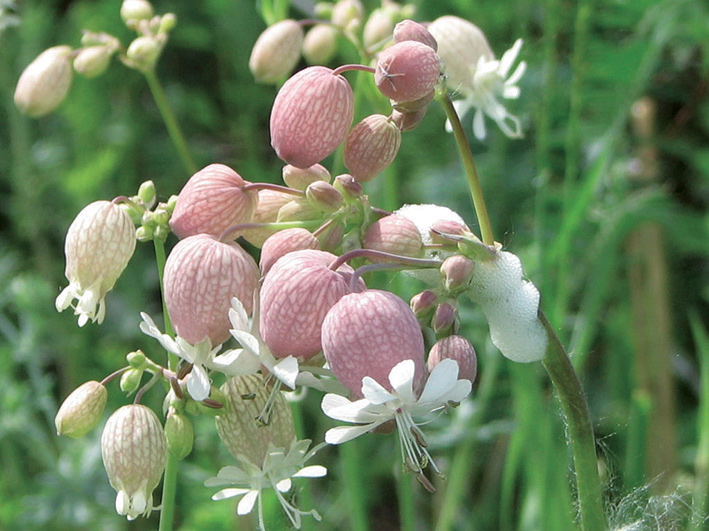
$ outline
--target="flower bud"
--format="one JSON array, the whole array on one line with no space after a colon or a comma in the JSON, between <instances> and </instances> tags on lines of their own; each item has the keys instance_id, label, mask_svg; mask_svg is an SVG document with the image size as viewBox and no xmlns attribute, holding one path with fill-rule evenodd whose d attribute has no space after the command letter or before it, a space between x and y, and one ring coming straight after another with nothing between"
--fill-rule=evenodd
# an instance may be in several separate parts
<instances>
[{"instance_id":1,"label":"flower bud","mask_svg":"<svg viewBox=\"0 0 709 531\"><path fill-rule=\"evenodd\" d=\"M427 365L429 372L443 359L452 359L458 362L459 369L458 378L466 379L472 382L474 381L477 373L477 360L475 351L472 345L463 336L452 335L439 340L434 344L429 353L427 361Z\"/></svg>"},{"instance_id":2,"label":"flower bud","mask_svg":"<svg viewBox=\"0 0 709 531\"><path fill-rule=\"evenodd\" d=\"M459 236L464 234L469 231L466 225L457 221L441 219L433 223L430 228L430 235L432 243L441 244L450 244L451 240L440 235L441 234L447 234L455 236Z\"/></svg>"},{"instance_id":3,"label":"flower bud","mask_svg":"<svg viewBox=\"0 0 709 531\"><path fill-rule=\"evenodd\" d=\"M260 224L271 223L276 221L281 207L293 200L293 195L287 193L266 189L258 191L257 195L258 199L256 209L254 212L251 222ZM264 228L250 228L244 232L243 236L248 242L256 247L261 247L267 238L276 232L276 229Z\"/></svg>"},{"instance_id":4,"label":"flower bud","mask_svg":"<svg viewBox=\"0 0 709 531\"><path fill-rule=\"evenodd\" d=\"M288 80L279 91L274 102L270 119L271 144L279 158L299 168L306 168L320 161L332 153L343 141L352 122L354 107L352 88L342 75L334 75L331 69L320 66L312 66L300 71Z\"/></svg>"},{"instance_id":5,"label":"flower bud","mask_svg":"<svg viewBox=\"0 0 709 531\"><path fill-rule=\"evenodd\" d=\"M410 301L410 306L420 323L425 323L429 322L437 305L438 297L432 290L425 290L413 296Z\"/></svg>"},{"instance_id":6,"label":"flower bud","mask_svg":"<svg viewBox=\"0 0 709 531\"><path fill-rule=\"evenodd\" d=\"M439 57L431 47L422 43L414 41L403 41L397 43L381 52L378 59L375 74L375 82L380 92L388 98L398 101L413 101L424 97L434 90L440 74L441 67Z\"/></svg>"},{"instance_id":7,"label":"flower bud","mask_svg":"<svg viewBox=\"0 0 709 531\"><path fill-rule=\"evenodd\" d=\"M250 222L257 207L258 196L257 192L244 192L243 187L250 183L243 180L240 175L230 168L221 164L211 164L194 174L181 190L169 224L179 239L198 234L209 234L218 238L228 229L237 224ZM232 239L240 236L240 231L229 235Z\"/></svg>"},{"instance_id":8,"label":"flower bud","mask_svg":"<svg viewBox=\"0 0 709 531\"><path fill-rule=\"evenodd\" d=\"M396 43L404 41L416 41L424 44L436 51L438 46L435 37L421 24L412 20L407 19L400 22L393 28L393 38Z\"/></svg>"},{"instance_id":9,"label":"flower bud","mask_svg":"<svg viewBox=\"0 0 709 531\"><path fill-rule=\"evenodd\" d=\"M120 390L128 394L132 393L136 391L140 385L141 380L143 375L143 370L139 369L132 368L122 373L120 380Z\"/></svg>"},{"instance_id":10,"label":"flower bud","mask_svg":"<svg viewBox=\"0 0 709 531\"><path fill-rule=\"evenodd\" d=\"M169 453L179 460L183 459L191 453L194 439L194 430L191 422L187 416L183 414L173 413L168 416L165 425L164 429Z\"/></svg>"},{"instance_id":11,"label":"flower bud","mask_svg":"<svg viewBox=\"0 0 709 531\"><path fill-rule=\"evenodd\" d=\"M318 240L313 234L306 230L301 228L293 228L280 231L269 237L263 245L259 263L262 276L266 276L275 262L280 258L291 252L308 249L319 249L320 245Z\"/></svg>"},{"instance_id":12,"label":"flower bud","mask_svg":"<svg viewBox=\"0 0 709 531\"><path fill-rule=\"evenodd\" d=\"M363 119L347 135L344 151L344 164L355 179L361 182L369 181L389 166L397 155L401 141L401 133L398 127L386 116L379 114L374 114Z\"/></svg>"},{"instance_id":13,"label":"flower bud","mask_svg":"<svg viewBox=\"0 0 709 531\"><path fill-rule=\"evenodd\" d=\"M460 255L454 255L445 259L440 268L444 281L444 287L449 292L458 292L466 290L472 278L474 270L475 263L467 257Z\"/></svg>"},{"instance_id":14,"label":"flower bud","mask_svg":"<svg viewBox=\"0 0 709 531\"><path fill-rule=\"evenodd\" d=\"M423 247L421 237L414 223L401 216L393 214L381 218L370 225L362 242L363 248L386 252L397 255L417 258L423 255ZM388 259L369 258L374 263L393 261Z\"/></svg>"},{"instance_id":15,"label":"flower bud","mask_svg":"<svg viewBox=\"0 0 709 531\"><path fill-rule=\"evenodd\" d=\"M322 342L323 352L334 374L340 382L351 390L353 397L362 397L362 379L367 375L388 389L392 389L388 378L392 368L401 361L412 359L415 365L414 389L418 388L425 373L423 336L417 319L407 303L392 293L378 290L367 290L343 296L328 312L322 324Z\"/></svg>"},{"instance_id":16,"label":"flower bud","mask_svg":"<svg viewBox=\"0 0 709 531\"><path fill-rule=\"evenodd\" d=\"M461 86L468 86L472 77L470 68L475 68L481 56L490 61L494 59L494 54L483 32L474 24L464 19L454 16L446 15L435 20L426 28L434 37L438 43L438 53L445 66L448 86L454 90Z\"/></svg>"},{"instance_id":17,"label":"flower bud","mask_svg":"<svg viewBox=\"0 0 709 531\"><path fill-rule=\"evenodd\" d=\"M79 316L78 323L82 327L89 319L94 322L102 323L105 315L105 305L104 298L107 292L111 290L132 256L136 246L136 231L129 215L118 205L108 201L97 201L90 204L83 209L69 227L65 242L66 265L65 274L70 283L57 298L55 304L58 311L64 310L77 300L74 313Z\"/></svg>"},{"instance_id":18,"label":"flower bud","mask_svg":"<svg viewBox=\"0 0 709 531\"><path fill-rule=\"evenodd\" d=\"M147 359L145 355L141 350L137 350L126 355L126 360L131 367L137 369L141 369L145 368Z\"/></svg>"},{"instance_id":19,"label":"flower bud","mask_svg":"<svg viewBox=\"0 0 709 531\"><path fill-rule=\"evenodd\" d=\"M355 180L353 176L349 174L343 174L336 177L334 183L334 187L342 194L344 198L353 199L360 197L363 193L363 187L359 182Z\"/></svg>"},{"instance_id":20,"label":"flower bud","mask_svg":"<svg viewBox=\"0 0 709 531\"><path fill-rule=\"evenodd\" d=\"M402 133L415 129L421 122L425 116L427 109L428 108L424 107L416 111L410 112L401 112L394 109L391 116L393 121Z\"/></svg>"},{"instance_id":21,"label":"flower bud","mask_svg":"<svg viewBox=\"0 0 709 531\"><path fill-rule=\"evenodd\" d=\"M249 314L253 310L253 291L257 288L260 274L254 259L235 242L223 243L206 234L201 234L184 238L173 248L166 261L164 276L165 303L176 333L193 346L208 337L213 347L229 339L231 324L228 316L232 297L239 299Z\"/></svg>"},{"instance_id":22,"label":"flower bud","mask_svg":"<svg viewBox=\"0 0 709 531\"><path fill-rule=\"evenodd\" d=\"M364 14L364 8L362 4L359 0L338 0L333 8L331 16L331 21L334 25L346 30L352 30L361 24Z\"/></svg>"},{"instance_id":23,"label":"flower bud","mask_svg":"<svg viewBox=\"0 0 709 531\"><path fill-rule=\"evenodd\" d=\"M294 69L299 60L304 37L302 26L294 20L288 19L279 22L267 28L258 38L252 50L249 61L249 67L256 81L263 83L276 83L287 77Z\"/></svg>"},{"instance_id":24,"label":"flower bud","mask_svg":"<svg viewBox=\"0 0 709 531\"><path fill-rule=\"evenodd\" d=\"M70 58L73 49L68 46L57 46L48 49L43 52L25 68L18 81L14 95L15 105L24 113L31 117L36 118L43 116L55 110L68 94L72 79L72 70Z\"/></svg>"},{"instance_id":25,"label":"flower bud","mask_svg":"<svg viewBox=\"0 0 709 531\"><path fill-rule=\"evenodd\" d=\"M126 56L129 61L131 66L143 72L153 69L162 51L162 44L155 38L151 36L140 36L131 42L126 52Z\"/></svg>"},{"instance_id":26,"label":"flower bud","mask_svg":"<svg viewBox=\"0 0 709 531\"><path fill-rule=\"evenodd\" d=\"M304 39L302 47L302 53L307 62L312 65L323 65L328 63L333 59L337 52L338 37L339 33L337 29L330 25L326 24L316 24L306 33Z\"/></svg>"},{"instance_id":27,"label":"flower bud","mask_svg":"<svg viewBox=\"0 0 709 531\"><path fill-rule=\"evenodd\" d=\"M78 73L86 77L91 78L96 77L104 73L108 67L112 54L115 52L106 46L98 45L81 49L75 58L73 64L74 70Z\"/></svg>"},{"instance_id":28,"label":"flower bud","mask_svg":"<svg viewBox=\"0 0 709 531\"><path fill-rule=\"evenodd\" d=\"M317 238L320 243L320 249L326 251L332 252L339 248L343 240L345 229L344 223L334 222L330 224L323 230L318 233Z\"/></svg>"},{"instance_id":29,"label":"flower bud","mask_svg":"<svg viewBox=\"0 0 709 531\"><path fill-rule=\"evenodd\" d=\"M437 306L431 321L431 326L436 334L442 334L451 331L456 321L457 315L457 311L450 303L442 303Z\"/></svg>"},{"instance_id":30,"label":"flower bud","mask_svg":"<svg viewBox=\"0 0 709 531\"><path fill-rule=\"evenodd\" d=\"M332 2L319 2L315 4L313 9L315 17L319 19L327 20L331 19L333 11L334 5Z\"/></svg>"},{"instance_id":31,"label":"flower bud","mask_svg":"<svg viewBox=\"0 0 709 531\"><path fill-rule=\"evenodd\" d=\"M363 43L366 48L371 48L382 43L391 37L394 26L391 16L384 8L377 8L371 13L364 26L363 31Z\"/></svg>"},{"instance_id":32,"label":"flower bud","mask_svg":"<svg viewBox=\"0 0 709 531\"><path fill-rule=\"evenodd\" d=\"M391 104L394 110L399 111L402 113L413 113L420 110L424 110L433 100L435 96L435 90L430 92L422 98L412 101L402 102L391 100Z\"/></svg>"},{"instance_id":33,"label":"flower bud","mask_svg":"<svg viewBox=\"0 0 709 531\"><path fill-rule=\"evenodd\" d=\"M158 33L161 34L168 33L176 27L177 23L177 16L173 13L167 13L160 17Z\"/></svg>"},{"instance_id":34,"label":"flower bud","mask_svg":"<svg viewBox=\"0 0 709 531\"><path fill-rule=\"evenodd\" d=\"M303 250L286 254L274 264L263 281L260 293L260 322L259 329L263 340L276 358L283 358L291 355L305 359L312 357L321 350L320 337L320 328L326 313L340 298L350 292L349 283L353 269L346 265L341 266L336 272L327 267L338 258L331 253L315 250Z\"/></svg>"},{"instance_id":35,"label":"flower bud","mask_svg":"<svg viewBox=\"0 0 709 531\"><path fill-rule=\"evenodd\" d=\"M97 425L103 413L107 399L107 391L104 385L95 381L88 381L77 388L66 398L60 407L55 418L55 424L58 435L66 435L73 438L78 438L82 437Z\"/></svg>"},{"instance_id":36,"label":"flower bud","mask_svg":"<svg viewBox=\"0 0 709 531\"><path fill-rule=\"evenodd\" d=\"M330 214L337 211L342 205L344 200L341 193L332 185L323 181L317 181L308 186L306 193L306 197L313 206L322 212Z\"/></svg>"},{"instance_id":37,"label":"flower bud","mask_svg":"<svg viewBox=\"0 0 709 531\"><path fill-rule=\"evenodd\" d=\"M278 222L297 221L318 220L322 218L322 211L314 206L307 198L300 197L292 200L282 206L279 210L277 220Z\"/></svg>"},{"instance_id":38,"label":"flower bud","mask_svg":"<svg viewBox=\"0 0 709 531\"><path fill-rule=\"evenodd\" d=\"M116 506L117 512L132 520L142 515L148 516L152 510L152 493L159 483L165 467L167 458L167 443L163 429L156 415L151 409L139 404L121 406L107 421L101 439L101 446L103 461L111 486L117 491Z\"/></svg>"},{"instance_id":39,"label":"flower bud","mask_svg":"<svg viewBox=\"0 0 709 531\"><path fill-rule=\"evenodd\" d=\"M272 396L273 402L267 424L258 421L257 417L266 409L272 390L265 382L262 375L258 374L232 377L220 388L227 398L223 414L218 415L215 419L218 435L228 450L236 459L244 455L254 466L261 467L270 448L288 448L296 436L290 407L280 391Z\"/></svg>"},{"instance_id":40,"label":"flower bud","mask_svg":"<svg viewBox=\"0 0 709 531\"><path fill-rule=\"evenodd\" d=\"M305 191L310 184L317 181L323 181L329 183L331 179L330 173L323 165L316 164L307 168L298 168L289 164L283 167L282 174L282 178L288 187L298 190Z\"/></svg>"},{"instance_id":41,"label":"flower bud","mask_svg":"<svg viewBox=\"0 0 709 531\"><path fill-rule=\"evenodd\" d=\"M120 9L120 15L123 21L127 22L130 20L141 20L150 19L153 17L154 13L151 3L146 0L124 0Z\"/></svg>"}]
</instances>

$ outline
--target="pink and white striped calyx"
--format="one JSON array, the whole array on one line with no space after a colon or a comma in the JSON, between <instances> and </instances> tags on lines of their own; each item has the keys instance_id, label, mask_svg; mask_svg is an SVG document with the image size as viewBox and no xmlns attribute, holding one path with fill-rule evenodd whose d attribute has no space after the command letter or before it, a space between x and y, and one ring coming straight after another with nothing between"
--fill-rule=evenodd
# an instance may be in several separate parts
<instances>
[{"instance_id":1,"label":"pink and white striped calyx","mask_svg":"<svg viewBox=\"0 0 709 531\"><path fill-rule=\"evenodd\" d=\"M290 78L279 91L274 102L270 119L271 144L279 158L290 164L299 168L307 168L319 162L332 153L343 141L352 122L354 107L352 88L344 77L333 73L331 69L321 66L312 66L302 70Z\"/></svg>"},{"instance_id":2,"label":"pink and white striped calyx","mask_svg":"<svg viewBox=\"0 0 709 531\"><path fill-rule=\"evenodd\" d=\"M373 114L360 121L347 135L344 151L344 164L355 179L361 182L370 181L389 166L397 155L401 142L401 132L392 119L380 114Z\"/></svg>"},{"instance_id":3,"label":"pink and white striped calyx","mask_svg":"<svg viewBox=\"0 0 709 531\"><path fill-rule=\"evenodd\" d=\"M418 100L427 96L434 90L440 76L441 68L440 58L430 46L416 41L406 40L397 43L381 52L378 59L375 74L375 82L380 92L387 97L398 102L405 102Z\"/></svg>"},{"instance_id":4,"label":"pink and white striped calyx","mask_svg":"<svg viewBox=\"0 0 709 531\"><path fill-rule=\"evenodd\" d=\"M238 297L250 314L253 304L253 294L258 285L260 274L254 259L236 243L224 243L204 233L183 239L173 249L166 262L164 276L165 302L176 333L188 342L194 345L208 338L214 347L229 339L230 322L228 316L232 297Z\"/></svg>"},{"instance_id":5,"label":"pink and white striped calyx","mask_svg":"<svg viewBox=\"0 0 709 531\"><path fill-rule=\"evenodd\" d=\"M209 234L218 238L226 230L235 225L251 221L257 206L258 198L257 192L244 192L243 187L250 183L243 180L237 172L222 164L210 164L192 176L180 192L170 223L172 230L180 239L197 234ZM233 233L232 238L239 235Z\"/></svg>"},{"instance_id":6,"label":"pink and white striped calyx","mask_svg":"<svg viewBox=\"0 0 709 531\"><path fill-rule=\"evenodd\" d=\"M302 250L286 254L274 264L264 279L260 292L260 320L259 329L261 337L276 358L283 358L291 355L299 358L308 359L321 351L321 326L326 314L339 299L351 292L350 281L353 270L345 264L335 271L328 268L338 257L330 253L317 250ZM365 287L361 281L357 285L359 290Z\"/></svg>"}]
</instances>

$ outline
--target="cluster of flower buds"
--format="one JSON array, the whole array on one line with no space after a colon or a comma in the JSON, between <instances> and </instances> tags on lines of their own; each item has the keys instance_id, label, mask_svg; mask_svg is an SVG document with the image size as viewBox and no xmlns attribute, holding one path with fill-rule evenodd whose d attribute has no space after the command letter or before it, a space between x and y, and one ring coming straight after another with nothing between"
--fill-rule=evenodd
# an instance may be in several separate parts
<instances>
[{"instance_id":1,"label":"cluster of flower buds","mask_svg":"<svg viewBox=\"0 0 709 531\"><path fill-rule=\"evenodd\" d=\"M114 55L118 56L123 63L130 67L145 72L153 69L167 41L169 33L176 25L176 16L170 13L160 16L155 15L152 5L146 0L124 0L119 13L127 26L140 34L124 51L119 40L110 34L84 31L81 41L82 46L77 49L64 45L52 47L44 51L28 65L19 78L14 95L15 104L24 113L33 118L38 118L52 112L62 103L69 93L74 71L87 78L93 78L101 75L106 71Z\"/></svg>"}]
</instances>

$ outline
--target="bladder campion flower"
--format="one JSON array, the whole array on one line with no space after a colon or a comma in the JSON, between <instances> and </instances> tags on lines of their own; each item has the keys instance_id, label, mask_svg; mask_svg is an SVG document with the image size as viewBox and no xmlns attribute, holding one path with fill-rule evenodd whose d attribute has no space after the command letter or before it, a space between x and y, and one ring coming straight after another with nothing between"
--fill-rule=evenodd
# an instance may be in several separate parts
<instances>
[{"instance_id":1,"label":"bladder campion flower","mask_svg":"<svg viewBox=\"0 0 709 531\"><path fill-rule=\"evenodd\" d=\"M71 60L72 48L68 46L56 46L43 51L33 62L28 65L19 78L14 95L14 102L21 111L34 118L41 117L55 110L67 96L71 84L73 72Z\"/></svg>"},{"instance_id":2,"label":"bladder campion flower","mask_svg":"<svg viewBox=\"0 0 709 531\"><path fill-rule=\"evenodd\" d=\"M81 327L89 321L102 323L105 316L105 294L111 290L128 263L134 252L136 244L136 231L128 213L115 203L107 201L96 201L86 206L78 215L69 227L65 242L66 267L65 274L70 283L60 294L55 301L56 308L60 312L70 306L74 306L74 314L79 316L78 323ZM71 303L76 299L76 307Z\"/></svg>"},{"instance_id":3,"label":"bladder campion flower","mask_svg":"<svg viewBox=\"0 0 709 531\"><path fill-rule=\"evenodd\" d=\"M117 491L116 504L116 511L130 520L142 515L147 517L153 509L152 500L152 493L159 483L165 467L168 452L166 438L162 427L155 413L144 405L132 404L121 407L109 417L101 437L101 446L103 461L111 486Z\"/></svg>"},{"instance_id":4,"label":"bladder campion flower","mask_svg":"<svg viewBox=\"0 0 709 531\"><path fill-rule=\"evenodd\" d=\"M104 385L96 381L88 381L77 388L66 398L60 407L55 418L55 424L58 435L66 435L73 438L80 438L94 428L101 418L107 401L107 391Z\"/></svg>"}]
</instances>

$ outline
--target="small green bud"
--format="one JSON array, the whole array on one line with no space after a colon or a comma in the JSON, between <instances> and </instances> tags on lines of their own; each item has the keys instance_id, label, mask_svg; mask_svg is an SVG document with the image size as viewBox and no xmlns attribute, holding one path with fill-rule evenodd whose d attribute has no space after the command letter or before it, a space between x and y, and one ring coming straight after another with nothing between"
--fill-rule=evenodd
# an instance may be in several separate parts
<instances>
[{"instance_id":1,"label":"small green bud","mask_svg":"<svg viewBox=\"0 0 709 531\"><path fill-rule=\"evenodd\" d=\"M171 215L174 211L175 207L177 203L178 197L177 195L172 195L168 200L167 204L166 205L167 210Z\"/></svg>"},{"instance_id":2,"label":"small green bud","mask_svg":"<svg viewBox=\"0 0 709 531\"><path fill-rule=\"evenodd\" d=\"M152 18L154 13L152 4L146 0L124 0L120 9L120 15L123 21L126 22L133 20L143 20Z\"/></svg>"},{"instance_id":3,"label":"small green bud","mask_svg":"<svg viewBox=\"0 0 709 531\"><path fill-rule=\"evenodd\" d=\"M165 241L170 233L169 227L165 225L158 225L153 232L153 239L160 241Z\"/></svg>"},{"instance_id":4,"label":"small green bud","mask_svg":"<svg viewBox=\"0 0 709 531\"><path fill-rule=\"evenodd\" d=\"M106 46L100 45L86 47L80 50L73 63L74 69L76 72L88 78L97 77L105 72L109 64L114 51Z\"/></svg>"},{"instance_id":5,"label":"small green bud","mask_svg":"<svg viewBox=\"0 0 709 531\"><path fill-rule=\"evenodd\" d=\"M141 226L136 229L136 239L141 242L153 241L154 236L154 231L152 228Z\"/></svg>"},{"instance_id":6,"label":"small green bud","mask_svg":"<svg viewBox=\"0 0 709 531\"><path fill-rule=\"evenodd\" d=\"M308 186L306 190L306 197L311 204L322 212L328 213L332 213L338 210L342 205L344 200L341 193L332 185L324 181L315 181Z\"/></svg>"},{"instance_id":7,"label":"small green bud","mask_svg":"<svg viewBox=\"0 0 709 531\"><path fill-rule=\"evenodd\" d=\"M153 222L158 226L164 226L168 225L170 218L170 214L164 210L156 209L155 213L154 211Z\"/></svg>"},{"instance_id":8,"label":"small green bud","mask_svg":"<svg viewBox=\"0 0 709 531\"><path fill-rule=\"evenodd\" d=\"M156 188L154 183L151 179L142 183L141 184L138 191L138 196L149 209L152 206L155 200L156 196Z\"/></svg>"},{"instance_id":9,"label":"small green bud","mask_svg":"<svg viewBox=\"0 0 709 531\"><path fill-rule=\"evenodd\" d=\"M302 46L302 53L308 63L314 65L323 65L328 63L333 59L337 52L339 31L333 26L326 24L317 24L310 29L306 34Z\"/></svg>"},{"instance_id":10,"label":"small green bud","mask_svg":"<svg viewBox=\"0 0 709 531\"><path fill-rule=\"evenodd\" d=\"M155 37L142 36L135 39L129 46L126 55L129 61L131 67L135 68L141 71L148 71L154 68L162 50L162 45Z\"/></svg>"},{"instance_id":11,"label":"small green bud","mask_svg":"<svg viewBox=\"0 0 709 531\"><path fill-rule=\"evenodd\" d=\"M164 428L168 446L169 453L179 460L184 458L191 453L194 439L194 431L193 426L188 417L183 414L179 414L172 412L167 419Z\"/></svg>"},{"instance_id":12,"label":"small green bud","mask_svg":"<svg viewBox=\"0 0 709 531\"><path fill-rule=\"evenodd\" d=\"M82 437L98 424L104 410L107 399L107 391L104 385L96 381L90 381L83 384L73 391L63 402L55 418L55 424L58 435L66 435L76 439Z\"/></svg>"},{"instance_id":13,"label":"small green bud","mask_svg":"<svg viewBox=\"0 0 709 531\"><path fill-rule=\"evenodd\" d=\"M134 369L129 369L121 375L120 383L120 387L122 391L129 394L135 392L138 388L142 379L143 371L139 369Z\"/></svg>"},{"instance_id":14,"label":"small green bud","mask_svg":"<svg viewBox=\"0 0 709 531\"><path fill-rule=\"evenodd\" d=\"M138 369L145 369L146 359L147 359L145 355L141 350L137 350L126 355L126 359L131 368Z\"/></svg>"},{"instance_id":15,"label":"small green bud","mask_svg":"<svg viewBox=\"0 0 709 531\"><path fill-rule=\"evenodd\" d=\"M316 18L321 19L329 19L331 18L334 6L331 2L317 2L314 7L314 14Z\"/></svg>"},{"instance_id":16,"label":"small green bud","mask_svg":"<svg viewBox=\"0 0 709 531\"><path fill-rule=\"evenodd\" d=\"M171 13L167 13L161 17L160 22L159 29L159 33L168 33L177 26L177 18L175 14Z\"/></svg>"}]
</instances>

